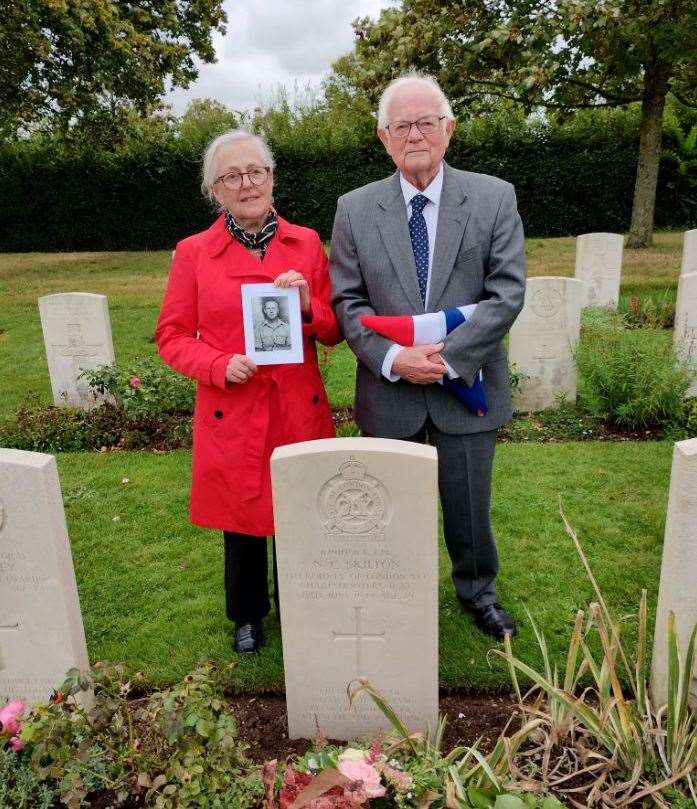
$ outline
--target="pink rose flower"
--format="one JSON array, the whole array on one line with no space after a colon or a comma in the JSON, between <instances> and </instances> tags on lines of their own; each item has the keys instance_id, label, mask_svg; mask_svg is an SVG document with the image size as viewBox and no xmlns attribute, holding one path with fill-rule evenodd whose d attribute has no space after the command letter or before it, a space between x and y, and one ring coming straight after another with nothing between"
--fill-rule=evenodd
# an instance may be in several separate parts
<instances>
[{"instance_id":1,"label":"pink rose flower","mask_svg":"<svg viewBox=\"0 0 697 809\"><path fill-rule=\"evenodd\" d=\"M379 774L375 768L364 760L343 759L338 761L338 770L347 778L352 781L361 782L364 791L369 798L381 797L385 795L386 789L381 783Z\"/></svg>"},{"instance_id":2,"label":"pink rose flower","mask_svg":"<svg viewBox=\"0 0 697 809\"><path fill-rule=\"evenodd\" d=\"M0 724L4 733L11 735L15 735L19 731L20 727L19 718L26 708L25 703L21 700L13 700L0 710Z\"/></svg>"},{"instance_id":3,"label":"pink rose flower","mask_svg":"<svg viewBox=\"0 0 697 809\"><path fill-rule=\"evenodd\" d=\"M129 381L129 385L133 388L138 388L142 385L140 378L136 376L133 376Z\"/></svg>"},{"instance_id":4,"label":"pink rose flower","mask_svg":"<svg viewBox=\"0 0 697 809\"><path fill-rule=\"evenodd\" d=\"M14 751L18 752L23 749L24 743L18 736L14 736L10 738L9 743L11 747Z\"/></svg>"}]
</instances>

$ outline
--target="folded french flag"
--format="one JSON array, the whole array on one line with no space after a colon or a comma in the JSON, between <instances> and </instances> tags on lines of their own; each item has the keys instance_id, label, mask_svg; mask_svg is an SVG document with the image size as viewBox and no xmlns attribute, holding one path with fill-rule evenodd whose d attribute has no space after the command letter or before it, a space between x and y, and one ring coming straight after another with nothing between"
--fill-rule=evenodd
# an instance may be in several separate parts
<instances>
[{"instance_id":1,"label":"folded french flag","mask_svg":"<svg viewBox=\"0 0 697 809\"><path fill-rule=\"evenodd\" d=\"M386 316L380 315L362 315L360 319L363 326L403 346L428 345L443 341L448 334L471 317L477 304L464 306L421 315ZM472 386L468 386L461 378L451 379L446 375L442 379L442 385L474 414L481 417L487 413L488 407L484 388L482 370L476 376Z\"/></svg>"}]
</instances>

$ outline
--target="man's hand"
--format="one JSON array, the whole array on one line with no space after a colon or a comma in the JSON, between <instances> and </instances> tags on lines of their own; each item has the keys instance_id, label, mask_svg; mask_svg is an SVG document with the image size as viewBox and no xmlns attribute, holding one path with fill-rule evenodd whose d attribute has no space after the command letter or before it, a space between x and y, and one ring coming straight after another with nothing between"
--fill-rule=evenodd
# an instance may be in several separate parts
<instances>
[{"instance_id":1,"label":"man's hand","mask_svg":"<svg viewBox=\"0 0 697 809\"><path fill-rule=\"evenodd\" d=\"M403 348L395 357L392 367L392 371L403 379L414 384L431 384L440 381L447 372L446 368L438 354L444 348L444 343L442 343Z\"/></svg>"},{"instance_id":2,"label":"man's hand","mask_svg":"<svg viewBox=\"0 0 697 809\"><path fill-rule=\"evenodd\" d=\"M256 363L251 359L245 355L234 354L231 358L228 363L226 371L226 380L232 383L244 383L256 372L257 368Z\"/></svg>"}]
</instances>

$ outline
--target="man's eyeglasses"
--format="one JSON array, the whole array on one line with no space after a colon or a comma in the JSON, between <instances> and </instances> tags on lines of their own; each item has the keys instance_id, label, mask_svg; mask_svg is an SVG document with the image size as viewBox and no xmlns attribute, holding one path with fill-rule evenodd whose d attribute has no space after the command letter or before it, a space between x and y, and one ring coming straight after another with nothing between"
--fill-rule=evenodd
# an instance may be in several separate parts
<instances>
[{"instance_id":1,"label":"man's eyeglasses","mask_svg":"<svg viewBox=\"0 0 697 809\"><path fill-rule=\"evenodd\" d=\"M439 129L440 123L447 116L433 116L425 116L415 121L396 121L387 125L386 128L391 136L395 138L405 138L410 134L412 126L416 126L419 131L425 136L433 134Z\"/></svg>"},{"instance_id":2,"label":"man's eyeglasses","mask_svg":"<svg viewBox=\"0 0 697 809\"><path fill-rule=\"evenodd\" d=\"M270 166L263 167L255 167L245 172L232 171L218 177L214 182L216 183L221 182L228 190L237 190L241 188L244 176L248 177L251 184L258 187L264 184L268 177L270 172Z\"/></svg>"}]
</instances>

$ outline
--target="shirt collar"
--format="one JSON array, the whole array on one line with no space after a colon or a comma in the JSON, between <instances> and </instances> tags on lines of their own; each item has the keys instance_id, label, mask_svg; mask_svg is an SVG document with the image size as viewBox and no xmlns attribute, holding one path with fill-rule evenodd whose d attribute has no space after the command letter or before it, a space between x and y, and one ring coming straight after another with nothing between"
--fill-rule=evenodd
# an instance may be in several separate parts
<instances>
[{"instance_id":1,"label":"shirt collar","mask_svg":"<svg viewBox=\"0 0 697 809\"><path fill-rule=\"evenodd\" d=\"M413 197L419 194L424 196L437 207L440 201L443 185L443 164L441 163L438 172L428 186L422 192L406 180L400 171L400 183L406 206L410 204Z\"/></svg>"}]
</instances>

